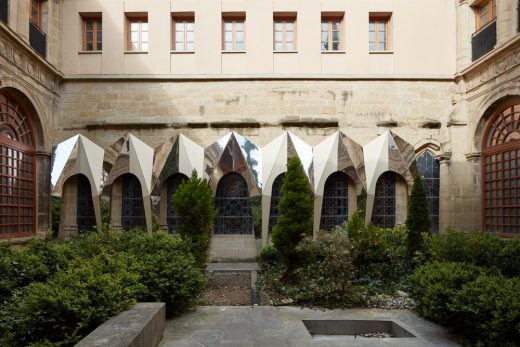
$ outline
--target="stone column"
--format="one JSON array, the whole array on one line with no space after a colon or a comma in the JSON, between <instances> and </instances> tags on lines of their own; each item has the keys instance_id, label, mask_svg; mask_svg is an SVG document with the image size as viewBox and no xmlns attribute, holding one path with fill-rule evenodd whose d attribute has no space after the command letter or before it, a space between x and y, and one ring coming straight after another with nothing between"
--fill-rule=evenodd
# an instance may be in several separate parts
<instances>
[{"instance_id":1,"label":"stone column","mask_svg":"<svg viewBox=\"0 0 520 347\"><path fill-rule=\"evenodd\" d=\"M407 182L399 175L395 174L396 178L395 183L395 189L396 209L395 214L396 212L396 225L400 225L405 224L407 217L408 198L409 192L408 193L409 188Z\"/></svg>"},{"instance_id":2,"label":"stone column","mask_svg":"<svg viewBox=\"0 0 520 347\"><path fill-rule=\"evenodd\" d=\"M482 188L481 181L482 183L481 166L481 152L474 152L465 155L469 163L471 169L471 173L472 179L469 186L463 191L470 196L466 198L471 201L473 220L473 222L470 229L475 231L482 230Z\"/></svg>"},{"instance_id":3,"label":"stone column","mask_svg":"<svg viewBox=\"0 0 520 347\"><path fill-rule=\"evenodd\" d=\"M50 201L51 185L51 155L49 152L41 151L37 151L36 154L36 197L37 228L36 233L39 236L45 236L46 232L50 229L51 207Z\"/></svg>"},{"instance_id":4,"label":"stone column","mask_svg":"<svg viewBox=\"0 0 520 347\"><path fill-rule=\"evenodd\" d=\"M160 192L159 213L159 221L160 229L166 232L168 231L167 218L167 205L168 201L167 190L167 186L166 184L162 184L160 188Z\"/></svg>"},{"instance_id":5,"label":"stone column","mask_svg":"<svg viewBox=\"0 0 520 347\"><path fill-rule=\"evenodd\" d=\"M513 22L514 16L514 12L513 8L516 7L516 1L503 1L498 0L500 1L496 1L497 23L497 47L501 46L506 43L512 36L514 27Z\"/></svg>"},{"instance_id":6,"label":"stone column","mask_svg":"<svg viewBox=\"0 0 520 347\"><path fill-rule=\"evenodd\" d=\"M77 218L77 175L67 179L63 186L61 200L60 223L58 237L58 239L63 240L68 240L73 236L77 235L78 231Z\"/></svg>"},{"instance_id":7,"label":"stone column","mask_svg":"<svg viewBox=\"0 0 520 347\"><path fill-rule=\"evenodd\" d=\"M452 219L452 193L451 164L450 160L451 156L451 152L446 152L436 158L439 162L440 170L440 176L439 205L439 232L443 232L445 229L453 224Z\"/></svg>"},{"instance_id":8,"label":"stone column","mask_svg":"<svg viewBox=\"0 0 520 347\"><path fill-rule=\"evenodd\" d=\"M122 206L122 181L120 177L114 181L111 188L110 209L110 225L113 230L122 230L121 212Z\"/></svg>"},{"instance_id":9,"label":"stone column","mask_svg":"<svg viewBox=\"0 0 520 347\"><path fill-rule=\"evenodd\" d=\"M471 63L471 36L475 29L475 18L472 9L469 7L468 0L458 0L456 15L457 45L457 70L460 71L462 70Z\"/></svg>"}]
</instances>

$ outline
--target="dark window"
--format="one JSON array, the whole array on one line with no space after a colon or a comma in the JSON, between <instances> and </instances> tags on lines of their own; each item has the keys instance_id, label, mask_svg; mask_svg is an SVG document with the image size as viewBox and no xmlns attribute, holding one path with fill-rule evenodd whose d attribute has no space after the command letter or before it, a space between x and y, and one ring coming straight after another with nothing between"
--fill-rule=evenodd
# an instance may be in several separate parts
<instances>
[{"instance_id":1,"label":"dark window","mask_svg":"<svg viewBox=\"0 0 520 347\"><path fill-rule=\"evenodd\" d=\"M186 181L188 177L182 174L178 173L173 175L168 178L166 183L167 187L167 224L168 232L172 233L177 225L179 224L179 218L176 214L173 208L172 201L172 197L182 183Z\"/></svg>"},{"instance_id":2,"label":"dark window","mask_svg":"<svg viewBox=\"0 0 520 347\"><path fill-rule=\"evenodd\" d=\"M429 206L429 215L431 219L431 232L439 232L439 202L440 178L439 163L430 152L426 152L417 158L417 169L423 180L427 191Z\"/></svg>"},{"instance_id":3,"label":"dark window","mask_svg":"<svg viewBox=\"0 0 520 347\"><path fill-rule=\"evenodd\" d=\"M84 17L83 20L83 51L102 51L102 19L99 17Z\"/></svg>"},{"instance_id":4,"label":"dark window","mask_svg":"<svg viewBox=\"0 0 520 347\"><path fill-rule=\"evenodd\" d=\"M248 189L246 182L243 177L235 173L230 173L221 178L217 188L215 203L218 210L215 225L215 234L252 234L253 230L253 222L252 213Z\"/></svg>"},{"instance_id":5,"label":"dark window","mask_svg":"<svg viewBox=\"0 0 520 347\"><path fill-rule=\"evenodd\" d=\"M8 12L9 4L8 0L0 0L0 20L4 22L4 23L8 23L8 16L9 10Z\"/></svg>"},{"instance_id":6,"label":"dark window","mask_svg":"<svg viewBox=\"0 0 520 347\"><path fill-rule=\"evenodd\" d=\"M395 174L391 172L386 172L381 175L377 181L374 204L371 221L373 225L380 227L386 227L391 228L395 226L396 218L396 208L395 185Z\"/></svg>"},{"instance_id":7,"label":"dark window","mask_svg":"<svg viewBox=\"0 0 520 347\"><path fill-rule=\"evenodd\" d=\"M505 233L505 234L520 233L520 105L512 105L495 115L488 127L484 138L483 153L483 205L484 227L486 231Z\"/></svg>"},{"instance_id":8,"label":"dark window","mask_svg":"<svg viewBox=\"0 0 520 347\"><path fill-rule=\"evenodd\" d=\"M82 232L93 230L96 226L96 222L93 204L91 187L90 182L86 176L82 175L78 175L77 180L77 219L78 233L84 233Z\"/></svg>"},{"instance_id":9,"label":"dark window","mask_svg":"<svg viewBox=\"0 0 520 347\"><path fill-rule=\"evenodd\" d=\"M270 208L269 227L269 232L271 232L273 227L277 224L279 211L279 204L281 197L281 189L285 175L285 172L277 176L273 183L271 198Z\"/></svg>"},{"instance_id":10,"label":"dark window","mask_svg":"<svg viewBox=\"0 0 520 347\"><path fill-rule=\"evenodd\" d=\"M488 24L477 32L473 34L472 39L472 60L474 61L489 52L495 47L496 43L496 19L494 21Z\"/></svg>"},{"instance_id":11,"label":"dark window","mask_svg":"<svg viewBox=\"0 0 520 347\"><path fill-rule=\"evenodd\" d=\"M43 57L45 58L46 56L46 34L40 30L38 26L34 23L31 21L29 24L29 38L30 46L39 54Z\"/></svg>"},{"instance_id":12,"label":"dark window","mask_svg":"<svg viewBox=\"0 0 520 347\"><path fill-rule=\"evenodd\" d=\"M335 172L328 177L325 183L322 208L321 217L320 229L325 230L329 230L338 225L340 225L348 219L348 176L342 172Z\"/></svg>"},{"instance_id":13,"label":"dark window","mask_svg":"<svg viewBox=\"0 0 520 347\"><path fill-rule=\"evenodd\" d=\"M34 142L31 122L23 107L13 97L5 93L0 93L0 238L33 234L36 228L35 209L35 178L36 166Z\"/></svg>"},{"instance_id":14,"label":"dark window","mask_svg":"<svg viewBox=\"0 0 520 347\"><path fill-rule=\"evenodd\" d=\"M122 181L122 207L121 220L123 229L128 230L134 228L145 228L146 224L144 210L143 199L141 185L137 177L131 174L125 174L120 178Z\"/></svg>"}]
</instances>

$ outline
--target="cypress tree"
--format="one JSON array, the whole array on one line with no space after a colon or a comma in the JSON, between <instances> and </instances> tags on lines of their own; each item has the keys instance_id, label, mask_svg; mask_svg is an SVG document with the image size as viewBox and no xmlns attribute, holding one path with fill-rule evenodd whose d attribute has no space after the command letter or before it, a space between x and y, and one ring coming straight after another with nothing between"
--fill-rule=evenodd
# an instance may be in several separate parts
<instances>
[{"instance_id":1,"label":"cypress tree","mask_svg":"<svg viewBox=\"0 0 520 347\"><path fill-rule=\"evenodd\" d=\"M205 268L207 253L209 246L213 222L217 212L214 206L212 196L212 191L206 179L198 178L196 170L193 170L191 178L185 182L182 183L172 197L172 202L173 208L179 219L179 224L175 230L183 239L187 240L190 245L190 250L197 262L197 265L201 268Z\"/></svg>"},{"instance_id":2,"label":"cypress tree","mask_svg":"<svg viewBox=\"0 0 520 347\"><path fill-rule=\"evenodd\" d=\"M422 238L421 234L424 232L430 232L431 222L429 215L429 207L427 193L422 179L419 174L414 177L414 182L410 196L408 206L408 214L406 224L408 230L407 241L407 250L409 258L412 259L416 251L420 251L422 248Z\"/></svg>"},{"instance_id":3,"label":"cypress tree","mask_svg":"<svg viewBox=\"0 0 520 347\"><path fill-rule=\"evenodd\" d=\"M286 174L281 189L281 198L279 204L279 208L278 223L273 227L272 236L273 245L277 250L281 260L286 264L289 274L298 262L298 253L296 250L298 243L307 235L312 235L313 225L313 201L312 190L299 158L295 156L288 161Z\"/></svg>"}]
</instances>

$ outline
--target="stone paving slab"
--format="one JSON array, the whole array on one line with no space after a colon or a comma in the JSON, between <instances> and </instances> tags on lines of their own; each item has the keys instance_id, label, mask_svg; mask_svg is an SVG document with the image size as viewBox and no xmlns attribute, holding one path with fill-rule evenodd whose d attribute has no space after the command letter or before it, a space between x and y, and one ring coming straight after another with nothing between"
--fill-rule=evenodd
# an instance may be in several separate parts
<instances>
[{"instance_id":1,"label":"stone paving slab","mask_svg":"<svg viewBox=\"0 0 520 347\"><path fill-rule=\"evenodd\" d=\"M296 347L319 346L323 347L334 346L349 346L366 347L371 346L420 347L443 347L460 346L442 327L421 318L407 310L354 309L344 310L325 310L290 307L252 306L203 306L180 317L167 321L163 339L159 347L188 347L231 346L250 347L279 346ZM416 336L415 338L357 338L347 337L343 339L329 338L313 338L309 333L301 321L308 319L359 319L392 320Z\"/></svg>"}]
</instances>

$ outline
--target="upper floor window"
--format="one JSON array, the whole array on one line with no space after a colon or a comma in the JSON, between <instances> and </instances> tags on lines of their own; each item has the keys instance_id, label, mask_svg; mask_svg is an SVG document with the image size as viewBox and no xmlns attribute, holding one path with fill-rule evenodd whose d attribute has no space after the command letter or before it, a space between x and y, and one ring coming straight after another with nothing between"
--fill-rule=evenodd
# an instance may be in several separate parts
<instances>
[{"instance_id":1,"label":"upper floor window","mask_svg":"<svg viewBox=\"0 0 520 347\"><path fill-rule=\"evenodd\" d=\"M83 20L83 51L102 51L102 21L101 17L84 17Z\"/></svg>"},{"instance_id":2,"label":"upper floor window","mask_svg":"<svg viewBox=\"0 0 520 347\"><path fill-rule=\"evenodd\" d=\"M477 6L477 30L481 29L491 22L495 20L496 16L496 0L485 0Z\"/></svg>"},{"instance_id":3,"label":"upper floor window","mask_svg":"<svg viewBox=\"0 0 520 347\"><path fill-rule=\"evenodd\" d=\"M223 51L241 51L245 50L245 15L238 15L240 16L223 17Z\"/></svg>"},{"instance_id":4,"label":"upper floor window","mask_svg":"<svg viewBox=\"0 0 520 347\"><path fill-rule=\"evenodd\" d=\"M194 16L180 16L178 17L173 17L174 38L173 47L174 51L187 52L194 52Z\"/></svg>"},{"instance_id":5,"label":"upper floor window","mask_svg":"<svg viewBox=\"0 0 520 347\"><path fill-rule=\"evenodd\" d=\"M127 46L127 50L130 51L143 52L147 52L149 47L149 41L148 18L146 17L127 17L128 24L127 33L128 31Z\"/></svg>"},{"instance_id":6,"label":"upper floor window","mask_svg":"<svg viewBox=\"0 0 520 347\"><path fill-rule=\"evenodd\" d=\"M288 51L296 49L296 18L293 16L288 17L278 16L274 16L274 45L273 49L276 51Z\"/></svg>"},{"instance_id":7,"label":"upper floor window","mask_svg":"<svg viewBox=\"0 0 520 347\"><path fill-rule=\"evenodd\" d=\"M342 25L343 21L343 16L326 16L322 15L321 28L321 51L339 51L343 49Z\"/></svg>"},{"instance_id":8,"label":"upper floor window","mask_svg":"<svg viewBox=\"0 0 520 347\"><path fill-rule=\"evenodd\" d=\"M41 28L42 24L42 1L40 0L31 0L30 5L30 19L34 24L40 28Z\"/></svg>"},{"instance_id":9,"label":"upper floor window","mask_svg":"<svg viewBox=\"0 0 520 347\"><path fill-rule=\"evenodd\" d=\"M389 50L389 17L369 17L369 51L385 51Z\"/></svg>"}]
</instances>

